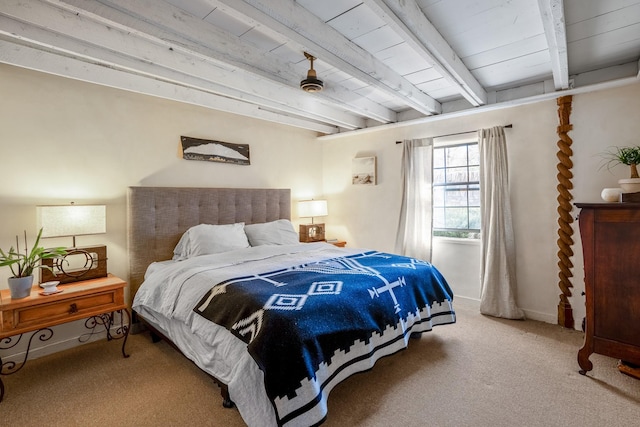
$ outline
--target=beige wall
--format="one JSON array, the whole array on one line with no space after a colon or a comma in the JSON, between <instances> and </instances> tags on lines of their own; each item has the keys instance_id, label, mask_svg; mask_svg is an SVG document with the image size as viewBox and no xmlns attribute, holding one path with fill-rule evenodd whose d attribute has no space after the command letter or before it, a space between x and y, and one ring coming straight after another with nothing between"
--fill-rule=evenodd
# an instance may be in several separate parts
<instances>
[{"instance_id":1,"label":"beige wall","mask_svg":"<svg viewBox=\"0 0 640 427\"><path fill-rule=\"evenodd\" d=\"M556 100L537 103L411 126L323 141L324 175L324 191L329 196L330 210L328 234L346 239L353 245L390 251L394 249L400 202L400 163L402 148L394 143L398 140L435 136L512 123L514 129L507 129L512 205L517 252L518 301L529 317L555 323L559 298L557 258L557 141L556 128L558 124ZM601 188L617 186L617 179L626 177L627 168L599 169L603 159L599 154L612 145L640 145L640 83L630 86L574 96L571 120L575 129L569 134L574 139L574 201L599 201ZM479 246L435 240L433 262L447 277L456 295L474 299L479 298ZM349 183L352 157L377 155L379 184L375 187L353 186ZM572 302L577 328L584 314L583 279L580 239L576 222L574 238L574 295Z\"/></svg>"}]
</instances>

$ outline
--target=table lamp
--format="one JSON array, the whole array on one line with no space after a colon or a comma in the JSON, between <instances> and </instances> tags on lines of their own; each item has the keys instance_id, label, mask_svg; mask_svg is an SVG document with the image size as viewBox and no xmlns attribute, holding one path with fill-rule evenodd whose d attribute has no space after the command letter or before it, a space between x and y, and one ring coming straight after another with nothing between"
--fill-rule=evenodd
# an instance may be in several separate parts
<instances>
[{"instance_id":1,"label":"table lamp","mask_svg":"<svg viewBox=\"0 0 640 427\"><path fill-rule=\"evenodd\" d=\"M314 224L314 217L326 216L328 215L327 200L306 200L298 202L298 213L300 218L311 218L311 224L300 224L300 242L308 242L325 241L325 223Z\"/></svg>"},{"instance_id":2,"label":"table lamp","mask_svg":"<svg viewBox=\"0 0 640 427\"><path fill-rule=\"evenodd\" d=\"M72 247L67 249L67 255L62 258L43 260L44 264L49 266L52 270L41 269L41 282L56 280L65 283L107 276L106 255L106 245L101 245L80 247L76 247L76 236L106 233L106 205L76 205L72 203L68 205L36 206L38 228L42 229L42 238L65 237L72 236Z\"/></svg>"}]
</instances>

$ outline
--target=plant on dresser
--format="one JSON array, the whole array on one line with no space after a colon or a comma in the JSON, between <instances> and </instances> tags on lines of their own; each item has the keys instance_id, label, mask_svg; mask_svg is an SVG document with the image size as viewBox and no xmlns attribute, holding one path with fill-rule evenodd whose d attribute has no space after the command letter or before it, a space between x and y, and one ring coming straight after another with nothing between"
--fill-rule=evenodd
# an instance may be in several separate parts
<instances>
[{"instance_id":1,"label":"plant on dresser","mask_svg":"<svg viewBox=\"0 0 640 427\"><path fill-rule=\"evenodd\" d=\"M42 234L42 229L40 229L35 242L31 250L29 251L27 242L26 231L24 233L24 252L21 253L18 236L16 236L16 247L11 246L8 251L0 250L0 267L5 266L9 267L13 276L9 278L8 282L12 298L23 298L29 296L31 287L33 283L33 271L40 268L50 269L50 267L42 264L40 260L65 256L66 250L62 247L48 248L46 249L38 245Z\"/></svg>"},{"instance_id":2,"label":"plant on dresser","mask_svg":"<svg viewBox=\"0 0 640 427\"><path fill-rule=\"evenodd\" d=\"M602 154L607 162L605 163L608 169L616 165L621 164L629 166L630 170L630 178L626 179L620 179L618 183L624 192L636 192L640 191L640 176L638 172L637 166L640 165L640 146L636 146L632 147L615 147L609 151Z\"/></svg>"}]
</instances>

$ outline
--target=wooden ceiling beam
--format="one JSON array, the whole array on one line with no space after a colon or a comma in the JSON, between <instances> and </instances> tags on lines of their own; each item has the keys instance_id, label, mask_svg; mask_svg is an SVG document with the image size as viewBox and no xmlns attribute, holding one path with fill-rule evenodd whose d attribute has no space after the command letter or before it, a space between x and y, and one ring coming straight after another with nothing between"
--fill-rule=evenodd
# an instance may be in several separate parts
<instances>
[{"instance_id":1,"label":"wooden ceiling beam","mask_svg":"<svg viewBox=\"0 0 640 427\"><path fill-rule=\"evenodd\" d=\"M373 0L364 0L365 4L369 7L382 19L425 60L432 65L437 72L452 85L457 88L458 92L474 106L487 104L487 92L462 62L456 53L424 14L414 0L395 1Z\"/></svg>"},{"instance_id":2,"label":"wooden ceiling beam","mask_svg":"<svg viewBox=\"0 0 640 427\"><path fill-rule=\"evenodd\" d=\"M570 85L568 63L567 42L563 0L538 0L539 7L549 50L554 83L556 90L568 89Z\"/></svg>"}]
</instances>

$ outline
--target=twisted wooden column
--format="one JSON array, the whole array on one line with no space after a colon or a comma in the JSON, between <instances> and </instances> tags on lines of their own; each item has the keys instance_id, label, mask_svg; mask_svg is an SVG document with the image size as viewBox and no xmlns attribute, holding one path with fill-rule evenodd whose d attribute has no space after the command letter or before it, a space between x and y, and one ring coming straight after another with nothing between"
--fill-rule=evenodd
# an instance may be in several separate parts
<instances>
[{"instance_id":1,"label":"twisted wooden column","mask_svg":"<svg viewBox=\"0 0 640 427\"><path fill-rule=\"evenodd\" d=\"M571 304L568 299L572 294L570 290L573 286L570 279L573 275L571 270L573 266L571 259L573 255L572 246L574 242L572 238L573 232L572 224L573 220L571 213L573 207L571 203L573 197L571 193L573 186L572 181L573 175L571 171L573 164L571 158L573 152L571 148L572 140L568 134L572 127L570 120L572 96L564 96L557 99L559 122L557 129L559 139L557 143L558 148L557 157L559 161L557 168L558 172L557 177L559 183L557 189L559 194L557 198L558 204L557 212L559 216L558 221L559 226L557 243L558 247L559 286L562 292L558 306L558 324L568 328L574 328L574 322Z\"/></svg>"}]
</instances>

